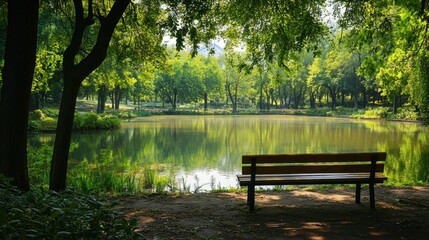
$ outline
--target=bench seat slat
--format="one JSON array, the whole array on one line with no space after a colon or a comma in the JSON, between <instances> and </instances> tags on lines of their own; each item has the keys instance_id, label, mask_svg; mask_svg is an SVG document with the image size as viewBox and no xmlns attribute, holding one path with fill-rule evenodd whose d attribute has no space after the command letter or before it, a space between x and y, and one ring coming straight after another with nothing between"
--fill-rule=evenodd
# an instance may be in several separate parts
<instances>
[{"instance_id":1,"label":"bench seat slat","mask_svg":"<svg viewBox=\"0 0 429 240\"><path fill-rule=\"evenodd\" d=\"M283 174L257 175L255 179L255 185L290 185L323 184L344 184L369 183L369 173L330 173L318 174ZM251 179L250 175L237 175L241 187L242 186L247 186L251 183ZM380 173L376 173L374 183L381 183L386 180L388 180L386 176Z\"/></svg>"},{"instance_id":2,"label":"bench seat slat","mask_svg":"<svg viewBox=\"0 0 429 240\"><path fill-rule=\"evenodd\" d=\"M368 173L371 169L371 164L322 164L290 165L263 165L261 164L256 166L256 174L282 174L305 173L339 173L346 172L353 173L364 172ZM375 172L384 172L384 163L377 163ZM242 174L251 174L251 166L242 166Z\"/></svg>"},{"instance_id":3,"label":"bench seat slat","mask_svg":"<svg viewBox=\"0 0 429 240\"><path fill-rule=\"evenodd\" d=\"M386 152L372 152L370 153L367 152L363 153L334 153L312 154L273 154L251 155L242 155L242 164L250 164L252 158L255 158L257 163L292 163L331 162L359 162L375 160L378 161L385 161L386 156Z\"/></svg>"}]
</instances>

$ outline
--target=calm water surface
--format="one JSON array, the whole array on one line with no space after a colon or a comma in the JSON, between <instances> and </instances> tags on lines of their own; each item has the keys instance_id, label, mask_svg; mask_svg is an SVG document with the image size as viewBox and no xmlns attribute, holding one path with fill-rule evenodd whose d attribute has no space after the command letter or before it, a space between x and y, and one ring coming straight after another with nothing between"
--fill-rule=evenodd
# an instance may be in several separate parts
<instances>
[{"instance_id":1,"label":"calm water surface","mask_svg":"<svg viewBox=\"0 0 429 240\"><path fill-rule=\"evenodd\" d=\"M71 154L71 168L77 167L82 161L97 165L97 161L106 161L106 155L111 159L110 166L120 172L128 172L149 164L157 164L165 166L164 175L173 168L178 178L185 180L188 185L204 185L206 189L210 189L214 182L216 187L224 187L237 186L235 175L241 171L241 154L289 153L357 152L368 151L384 151L388 152L385 172L389 178L389 183L409 183L422 182L429 183L429 128L413 123L408 123L294 116L154 116L123 123L121 129L112 131L75 133L72 140L76 148ZM41 134L32 136L30 144L53 143L54 134Z\"/></svg>"}]
</instances>

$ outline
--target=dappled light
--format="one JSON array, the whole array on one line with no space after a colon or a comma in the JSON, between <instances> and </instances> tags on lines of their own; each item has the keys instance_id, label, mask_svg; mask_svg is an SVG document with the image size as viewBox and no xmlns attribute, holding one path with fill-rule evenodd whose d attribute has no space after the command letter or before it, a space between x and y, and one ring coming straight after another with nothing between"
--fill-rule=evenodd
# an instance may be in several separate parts
<instances>
[{"instance_id":1,"label":"dappled light","mask_svg":"<svg viewBox=\"0 0 429 240\"><path fill-rule=\"evenodd\" d=\"M0 238L11 239L239 239L309 239L313 240L346 239L423 239L429 236L429 95L429 1L281 0L33 0L0 0Z\"/></svg>"},{"instance_id":2,"label":"dappled light","mask_svg":"<svg viewBox=\"0 0 429 240\"><path fill-rule=\"evenodd\" d=\"M399 189L382 187L377 187L377 209L368 209L365 198L361 204L354 204L353 199L354 189L348 188L338 188L310 190L299 189L277 192L269 191L257 192L257 203L255 212L249 213L246 204L247 192L209 193L182 195L161 195L150 197L135 197L130 203L128 200L119 206L129 217L137 218L139 222L139 232L150 238L167 238L172 235L176 239L203 239L208 238L239 239L286 239L290 238L307 239L366 239L374 237L378 239L407 238L413 238L425 237L429 228L429 201L428 196L420 193L429 191L428 186L420 189L408 188ZM420 206L410 202L411 200L420 201ZM362 194L366 194L365 189Z\"/></svg>"}]
</instances>

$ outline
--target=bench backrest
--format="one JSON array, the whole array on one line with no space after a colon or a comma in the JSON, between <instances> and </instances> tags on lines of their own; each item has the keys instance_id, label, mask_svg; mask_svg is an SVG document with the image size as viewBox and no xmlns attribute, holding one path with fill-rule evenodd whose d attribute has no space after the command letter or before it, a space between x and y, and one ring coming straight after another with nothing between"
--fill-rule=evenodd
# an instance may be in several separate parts
<instances>
[{"instance_id":1,"label":"bench backrest","mask_svg":"<svg viewBox=\"0 0 429 240\"><path fill-rule=\"evenodd\" d=\"M367 152L363 153L334 153L312 154L274 154L252 155L242 155L242 174L252 174L252 163L255 165L253 170L255 174L285 174L308 173L348 173L371 172L372 168L376 172L384 172L384 162L386 158L386 152Z\"/></svg>"}]
</instances>

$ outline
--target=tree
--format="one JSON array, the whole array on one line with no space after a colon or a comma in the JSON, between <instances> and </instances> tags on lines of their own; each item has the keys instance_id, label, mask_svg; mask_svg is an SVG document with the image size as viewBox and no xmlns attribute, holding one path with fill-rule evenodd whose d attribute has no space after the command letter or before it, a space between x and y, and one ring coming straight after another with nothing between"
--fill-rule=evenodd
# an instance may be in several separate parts
<instances>
[{"instance_id":1,"label":"tree","mask_svg":"<svg viewBox=\"0 0 429 240\"><path fill-rule=\"evenodd\" d=\"M243 92L247 86L246 87L246 83L249 84L248 74L245 69L246 65L244 55L240 53L231 52L226 55L225 70L225 85L227 96L232 104L232 114L236 113L238 108L239 92Z\"/></svg>"},{"instance_id":2,"label":"tree","mask_svg":"<svg viewBox=\"0 0 429 240\"><path fill-rule=\"evenodd\" d=\"M403 89L408 89L412 101L423 114L425 119L429 119L429 110L428 106L429 98L429 80L427 68L428 50L426 46L428 39L427 29L429 22L427 15L429 12L429 1L425 0L417 1L377 1L373 0L362 3L357 1L343 0L337 0L340 7L336 9L346 9L341 15L339 23L343 29L351 28L351 35L355 37L355 43L360 46L367 44L369 49L370 55L363 59L362 64L358 71L369 79L374 78L378 75L378 84L384 84L389 90L382 93L391 98L395 107L398 94L404 94ZM405 62L399 68L392 65L394 59ZM404 88L405 78L409 78ZM419 71L410 71L411 69Z\"/></svg>"},{"instance_id":3,"label":"tree","mask_svg":"<svg viewBox=\"0 0 429 240\"><path fill-rule=\"evenodd\" d=\"M223 85L223 81L221 73L221 70L218 63L216 62L214 58L209 56L205 59L203 59L204 64L203 66L202 87L203 87L202 91L204 106L204 111L207 111L209 98L211 95L220 94Z\"/></svg>"},{"instance_id":4,"label":"tree","mask_svg":"<svg viewBox=\"0 0 429 240\"><path fill-rule=\"evenodd\" d=\"M7 34L5 46L5 61L2 74L3 84L1 91L0 108L0 173L13 179L13 184L24 190L29 190L29 186L27 165L27 128L30 97L36 57L36 51L39 1L9 0L7 4L8 12L8 17Z\"/></svg>"},{"instance_id":5,"label":"tree","mask_svg":"<svg viewBox=\"0 0 429 240\"><path fill-rule=\"evenodd\" d=\"M319 101L323 93L321 88L322 88L323 83L328 80L326 80L327 76L326 75L326 64L322 57L315 57L312 63L309 67L309 74L307 78L307 86L309 87L310 95L310 107L315 109L316 105L316 98L319 97Z\"/></svg>"},{"instance_id":6,"label":"tree","mask_svg":"<svg viewBox=\"0 0 429 240\"><path fill-rule=\"evenodd\" d=\"M137 81L131 89L131 94L133 98L133 99L137 105L137 109L140 110L140 102L143 101L148 101L152 99L155 103L157 101L154 99L155 83L155 70L153 66L149 64L147 65L142 67L142 68L143 69L134 71L133 74Z\"/></svg>"},{"instance_id":7,"label":"tree","mask_svg":"<svg viewBox=\"0 0 429 240\"><path fill-rule=\"evenodd\" d=\"M186 62L185 58L174 58L167 62L169 67L163 71L159 71L156 78L155 83L156 92L159 93L162 98L170 103L173 111L176 111L178 99L184 94L185 90L185 86L180 83L184 83L185 74L182 72Z\"/></svg>"},{"instance_id":8,"label":"tree","mask_svg":"<svg viewBox=\"0 0 429 240\"><path fill-rule=\"evenodd\" d=\"M82 1L78 0L73 0L75 16L74 31L69 45L65 51L63 57L63 73L64 87L58 120L56 137L55 141L50 173L50 189L58 191L66 188L66 179L68 158L76 101L80 86L84 79L102 63L106 56L108 47L115 28L118 22L128 6L131 0L115 1L110 10L105 9L94 9L93 1L89 0L87 7L87 15L85 16L84 6ZM91 26L95 23L95 19L98 19L100 25L96 41L89 53L84 57L78 57L82 46L85 32ZM104 10L106 15L100 14Z\"/></svg>"},{"instance_id":9,"label":"tree","mask_svg":"<svg viewBox=\"0 0 429 240\"><path fill-rule=\"evenodd\" d=\"M326 73L328 77L322 85L327 88L330 94L332 101L332 110L337 106L337 97L341 92L342 101L342 105L344 105L346 100L344 100L346 92L352 92L355 87L355 82L357 78L358 59L356 54L354 54L348 49L345 46L342 34L338 34L331 44L326 57Z\"/></svg>"}]
</instances>

